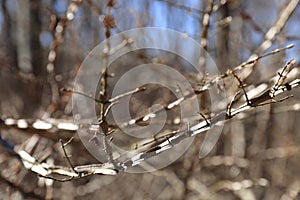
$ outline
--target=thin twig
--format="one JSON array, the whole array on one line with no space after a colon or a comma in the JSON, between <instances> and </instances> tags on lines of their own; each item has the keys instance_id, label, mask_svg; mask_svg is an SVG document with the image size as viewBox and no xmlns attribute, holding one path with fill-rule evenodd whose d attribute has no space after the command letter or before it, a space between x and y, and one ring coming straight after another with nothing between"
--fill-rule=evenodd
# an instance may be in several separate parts
<instances>
[{"instance_id":1,"label":"thin twig","mask_svg":"<svg viewBox=\"0 0 300 200\"><path fill-rule=\"evenodd\" d=\"M51 23L53 24L53 30L55 30L54 37L54 39L50 46L50 50L48 56L48 62L46 66L46 67L48 74L48 82L49 82L52 94L52 103L54 104L58 103L59 97L59 88L57 83L55 79L55 64L57 57L57 50L59 45L64 41L65 29L67 25L68 22L73 21L73 20L78 9L78 7L82 2L82 0L77 0L79 1L72 1L69 5L67 10L65 14L62 18L58 18L53 12L51 16L51 17L55 22Z\"/></svg>"},{"instance_id":2,"label":"thin twig","mask_svg":"<svg viewBox=\"0 0 300 200\"><path fill-rule=\"evenodd\" d=\"M65 157L66 158L69 165L74 173L77 173L75 169L74 168L74 167L70 159L70 155L69 157L66 151L65 146L66 146L73 140L73 136L71 139L70 137L70 140L65 143L61 140L60 139L61 146L63 150Z\"/></svg>"}]
</instances>

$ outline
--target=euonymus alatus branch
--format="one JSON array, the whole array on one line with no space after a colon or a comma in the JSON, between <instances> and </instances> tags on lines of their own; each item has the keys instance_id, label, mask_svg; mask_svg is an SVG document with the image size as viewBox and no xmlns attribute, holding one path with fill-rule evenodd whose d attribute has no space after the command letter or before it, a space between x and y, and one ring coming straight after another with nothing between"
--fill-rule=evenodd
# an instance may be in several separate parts
<instances>
[{"instance_id":1,"label":"euonymus alatus branch","mask_svg":"<svg viewBox=\"0 0 300 200\"><path fill-rule=\"evenodd\" d=\"M186 138L192 137L204 132L221 123L232 118L238 114L248 111L258 106L263 106L270 103L274 103L282 101L290 97L289 95L285 95L279 99L276 97L292 90L300 85L300 80L297 76L289 77L290 72L292 71L295 64L295 59L291 59L279 72L279 73L272 78L275 82L268 88L263 91L257 92L255 88L247 92L242 82L236 74L232 71L230 72L238 81L242 92L246 99L244 103L238 106L234 104L236 94L228 105L227 109L223 110L209 118L201 114L203 120L196 122L190 127L184 130L174 131L161 137L159 141L156 145L152 146L147 149L140 152L135 149L128 153L133 157L123 162L118 162L118 158L114 159L115 165L111 163L83 165L74 167L64 148L69 142L65 143L61 143L62 148L69 164L69 167L56 166L45 163L40 163L24 150L20 149L21 150L13 149L22 161L25 167L41 176L61 181L66 181L75 178L80 178L94 174L115 175L119 172L125 171L129 168L140 164L148 159L158 155L166 151L171 149ZM66 179L58 179L53 177L56 175L63 175ZM252 97L247 96L251 92L257 94Z\"/></svg>"}]
</instances>

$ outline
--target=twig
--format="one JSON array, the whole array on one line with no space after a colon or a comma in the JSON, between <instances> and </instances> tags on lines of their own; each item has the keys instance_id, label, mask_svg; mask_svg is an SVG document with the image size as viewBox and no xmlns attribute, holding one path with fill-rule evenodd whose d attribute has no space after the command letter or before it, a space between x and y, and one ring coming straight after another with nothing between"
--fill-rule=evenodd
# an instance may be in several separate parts
<instances>
[{"instance_id":1,"label":"twig","mask_svg":"<svg viewBox=\"0 0 300 200\"><path fill-rule=\"evenodd\" d=\"M208 5L205 14L203 15L202 22L202 30L201 35L200 44L203 49L200 53L199 64L200 68L204 73L204 68L206 60L205 55L207 50L208 44L208 38L207 40L208 34L208 30L209 28L211 15L213 11L213 8L214 0L209 0L208 3Z\"/></svg>"},{"instance_id":2,"label":"twig","mask_svg":"<svg viewBox=\"0 0 300 200\"><path fill-rule=\"evenodd\" d=\"M106 46L105 51L106 55L103 60L103 66L104 66L101 77L100 81L101 83L100 100L102 101L106 101L108 100L107 91L107 84L108 70L107 66L108 62L108 54L106 54L110 52L110 29L114 27L115 27L115 23L114 19L112 15L112 9L114 5L114 0L109 0L107 4L107 12L103 22L105 26ZM109 128L110 126L106 120L106 116L110 107L106 108L104 103L100 103L100 118L98 119L99 123L99 132L104 134L103 141L104 150L106 153L108 160L108 162L112 164L114 167L114 169L118 169L118 166L116 162L113 158L112 149L110 145L110 141L107 137L107 135L110 131ZM94 135L93 138L95 137Z\"/></svg>"},{"instance_id":3,"label":"twig","mask_svg":"<svg viewBox=\"0 0 300 200\"><path fill-rule=\"evenodd\" d=\"M185 6L184 4L180 3L176 3L170 0L157 0L155 1L163 2L167 3L169 5L183 9L187 11L187 12L191 12L192 11L197 13L202 14L206 13L206 11L192 7Z\"/></svg>"},{"instance_id":4,"label":"twig","mask_svg":"<svg viewBox=\"0 0 300 200\"><path fill-rule=\"evenodd\" d=\"M114 102L124 97L137 93L141 92L146 90L146 87L139 87L135 89L128 92L126 92L110 99L109 98L109 102Z\"/></svg>"},{"instance_id":5,"label":"twig","mask_svg":"<svg viewBox=\"0 0 300 200\"><path fill-rule=\"evenodd\" d=\"M57 52L58 46L62 43L64 39L65 29L67 25L67 23L73 20L78 9L78 7L82 2L82 0L73 0L69 5L67 11L64 16L65 17L59 18L58 19L54 13L51 14L52 24L54 25L52 26L53 30L55 30L53 43L51 43L50 50L48 56L48 63L46 67L48 74L48 82L49 82L52 94L52 103L55 104L58 102L59 98L59 88L57 83L55 79L55 64L57 57Z\"/></svg>"},{"instance_id":6,"label":"twig","mask_svg":"<svg viewBox=\"0 0 300 200\"><path fill-rule=\"evenodd\" d=\"M77 171L75 170L73 165L70 159L70 155L69 157L66 151L65 146L66 146L73 140L73 136L71 139L70 137L70 140L65 143L61 140L60 139L61 146L63 150L65 157L66 158L69 165L74 173L77 173Z\"/></svg>"}]
</instances>

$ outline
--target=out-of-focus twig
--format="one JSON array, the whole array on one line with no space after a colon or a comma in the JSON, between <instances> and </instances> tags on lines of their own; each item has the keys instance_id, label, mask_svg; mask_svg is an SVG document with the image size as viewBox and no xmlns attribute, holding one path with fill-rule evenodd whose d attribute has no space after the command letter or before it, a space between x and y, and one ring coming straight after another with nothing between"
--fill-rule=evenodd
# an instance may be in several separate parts
<instances>
[{"instance_id":1,"label":"out-of-focus twig","mask_svg":"<svg viewBox=\"0 0 300 200\"><path fill-rule=\"evenodd\" d=\"M57 59L57 53L59 45L63 43L66 29L68 23L72 21L75 17L76 12L78 11L78 7L82 2L82 0L72 0L72 1L69 5L67 10L64 16L60 18L59 18L53 13L51 14L51 18L53 22L51 27L53 28L54 32L54 39L52 43L51 42L50 50L48 56L48 63L46 67L48 74L48 82L49 82L52 94L52 103L56 105L59 99L59 88L55 78L55 63Z\"/></svg>"},{"instance_id":2,"label":"out-of-focus twig","mask_svg":"<svg viewBox=\"0 0 300 200\"><path fill-rule=\"evenodd\" d=\"M272 44L275 38L281 31L296 8L299 3L299 0L292 0L287 3L287 4L283 9L278 18L276 22L268 31L264 36L264 40L256 50L249 58L248 60L250 60L257 56L269 48ZM253 63L253 64L248 67L248 69L244 70L242 74L240 74L241 79L246 79L253 72L253 68L255 67L256 62Z\"/></svg>"}]
</instances>

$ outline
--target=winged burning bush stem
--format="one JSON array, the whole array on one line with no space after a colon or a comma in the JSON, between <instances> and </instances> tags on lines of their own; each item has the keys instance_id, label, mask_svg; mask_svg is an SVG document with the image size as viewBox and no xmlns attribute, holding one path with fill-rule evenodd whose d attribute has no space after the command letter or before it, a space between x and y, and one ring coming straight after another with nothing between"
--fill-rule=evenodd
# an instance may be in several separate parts
<instances>
[{"instance_id":1,"label":"winged burning bush stem","mask_svg":"<svg viewBox=\"0 0 300 200\"><path fill-rule=\"evenodd\" d=\"M246 93L243 82L239 77L237 73L250 66L265 57L276 54L280 52L293 47L295 45L289 45L282 48L276 49L272 51L244 62L232 69L227 70L227 72L217 77L212 77L198 89L183 96L155 111L146 115L138 117L122 124L120 128L128 126L143 120L149 116L154 116L159 112L164 109L168 110L180 105L185 100L201 94L205 91L209 90L225 78L232 77L236 79L243 93L242 96L237 97L238 91L226 109L220 111L209 118L200 113L203 119L199 122L194 121L194 125L185 130L181 130L173 131L158 138L154 138L152 142L157 144L148 147L148 142L136 147L140 151L133 150L129 153L133 155L130 159L120 162L112 157L112 155L108 156L114 163L110 162L102 164L91 164L79 166L74 166L66 152L65 147L70 141L61 144L65 156L69 167L57 166L44 163L40 163L33 157L24 150L15 148L14 150L23 163L26 168L44 177L60 181L67 181L75 178L79 178L95 174L105 174L114 175L121 171L126 171L128 167L134 166L171 148L185 139L197 135L206 131L212 127L233 117L239 113L247 111L255 107L284 100L290 97L290 96L277 100L274 98L282 93L299 86L300 82L297 78L298 72L294 73L289 73L294 69L295 59L293 59L284 66L282 70L271 79L276 81L272 86L264 90L261 94L257 94L255 87ZM117 96L106 101L108 102L96 101L94 102L108 105L103 110L103 114L102 119L105 118L110 109L119 99L137 92L143 92L145 88L141 87ZM246 102L235 108L233 106L235 101L245 95ZM67 179L58 179L53 177L53 175L64 175ZM44 122L50 129L56 126L50 122ZM248 98L248 93L256 93L256 95ZM76 91L68 90L63 90L66 92L72 92L77 93ZM143 147L145 150L141 152L140 147ZM109 149L109 139L106 144ZM36 127L34 121L33 128ZM287 81L287 77L291 81ZM6 124L6 120L2 121ZM85 94L80 94L88 97ZM77 130L77 127L72 131Z\"/></svg>"},{"instance_id":2,"label":"winged burning bush stem","mask_svg":"<svg viewBox=\"0 0 300 200\"><path fill-rule=\"evenodd\" d=\"M291 97L290 95L276 101L275 97L300 85L300 79L296 79L290 82L285 83L284 81L287 77L288 74L292 69L296 61L293 59L285 65L280 73L278 79L273 86L265 91L261 94L248 100L247 93L244 94L247 100L244 104L236 108L232 108L232 103L235 99L234 97L226 110L220 112L210 119L205 118L203 115L204 119L200 122L188 129L180 132L173 136L167 138L167 139L151 149L133 156L132 158L121 164L121 166L125 169L128 167L134 166L139 164L147 159L157 155L165 151L171 149L175 145L185 139L199 134L204 132L208 130L213 126L217 124L230 119L239 113L247 111L253 108L258 106L262 106L267 104L279 102ZM245 86L241 85L242 89Z\"/></svg>"},{"instance_id":3,"label":"winged burning bush stem","mask_svg":"<svg viewBox=\"0 0 300 200\"><path fill-rule=\"evenodd\" d=\"M216 125L230 119L239 113L247 111L255 107L284 100L290 97L289 96L275 101L275 97L284 92L299 86L300 82L296 77L294 72L293 77L288 77L292 81L286 82L288 75L292 70L295 63L295 59L293 59L284 66L282 70L270 80L276 80L273 85L261 93L249 98L244 87L243 82L236 73L253 64L262 58L272 55L293 47L293 45L289 45L283 48L276 49L272 51L244 62L232 69L227 70L227 72L219 76L210 78L200 89L196 90L191 94L189 93L178 99L149 114L133 119L129 122L124 123L120 128L142 121L150 115L155 115L163 109L172 109L177 106L178 106L185 100L191 98L195 95L201 94L205 91L210 90L212 86L217 84L224 79L230 77L234 77L237 81L244 94L238 98L245 96L246 102L238 107L234 108L233 105L237 98L238 91L229 104L227 109L214 114L213 116L209 118L200 113L203 119L202 121L198 122L186 130L178 130L162 136L159 138L154 138L153 141L157 145L147 148L149 142L141 145L145 150L141 152L136 151L136 149L129 153L134 156L124 162L119 162L110 155L109 157L111 162L100 164L93 164L78 166L74 166L68 156L65 147L70 141L65 143L61 142L61 145L69 167L55 166L45 163L38 163L35 158L23 150L14 150L23 162L25 167L41 176L60 181L67 181L75 178L79 178L94 174L105 174L114 175L121 171L126 171L128 167L134 166L171 148L185 139L189 137L192 137L208 130L215 125ZM140 88L137 88L111 99L106 102L98 101L95 102L103 105L107 102L107 105L103 111L104 116L101 119L105 118L110 108L121 98L138 92L145 91L144 87ZM58 179L53 177L55 174L67 177L66 179ZM247 92L249 93L255 93L256 88L255 88ZM109 148L109 141L105 141L108 148ZM77 92L75 91L65 90L68 92Z\"/></svg>"},{"instance_id":4,"label":"winged burning bush stem","mask_svg":"<svg viewBox=\"0 0 300 200\"><path fill-rule=\"evenodd\" d=\"M219 123L222 123L240 113L248 111L256 107L285 100L292 96L286 96L278 100L274 99L279 95L291 90L300 85L300 79L294 73L293 77L288 77L289 74L291 72L296 61L292 58L282 69L279 73L274 76L271 80L276 80L274 84L261 93L251 98L249 98L241 81L232 69L231 72L232 76L236 77L243 92L246 100L243 104L235 108L233 106L236 99L237 95L233 97L226 110L221 111L210 118L206 118L204 115L200 114L204 119L186 130L175 131L171 134L162 138L161 142L151 148L139 153L135 149L131 152L133 156L129 159L121 163L114 159L115 164L110 163L110 162L102 164L92 164L77 166L73 166L65 149L65 146L71 142L69 141L65 143L61 142L62 149L70 167L55 166L45 163L38 163L35 158L23 150L15 150L15 151L22 161L25 167L43 177L60 181L68 181L76 178L80 178L94 174L115 175L121 171L125 171L130 167L137 165L152 157L156 156L165 151L170 149L177 144L187 138L195 136L208 130ZM62 179L52 177L56 175L62 175L68 178ZM249 93L257 88L254 88L247 93ZM289 78L292 81L285 81Z\"/></svg>"}]
</instances>

